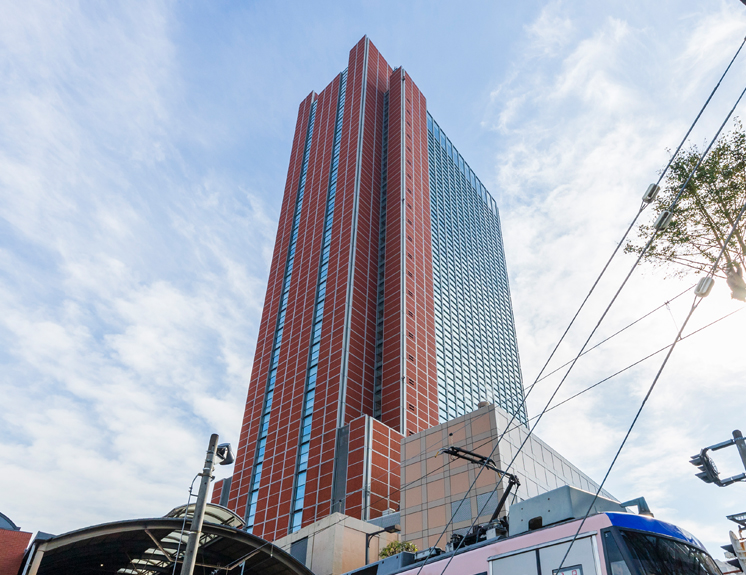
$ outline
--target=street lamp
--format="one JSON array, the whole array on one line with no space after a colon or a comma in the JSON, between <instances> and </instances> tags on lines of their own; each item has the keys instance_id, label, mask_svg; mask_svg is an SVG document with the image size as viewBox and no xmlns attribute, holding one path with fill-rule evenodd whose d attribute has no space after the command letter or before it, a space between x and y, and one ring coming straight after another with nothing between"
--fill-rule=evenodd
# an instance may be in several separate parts
<instances>
[{"instance_id":1,"label":"street lamp","mask_svg":"<svg viewBox=\"0 0 746 575\"><path fill-rule=\"evenodd\" d=\"M211 434L203 470L199 475L201 479L200 486L188 537L187 545L184 555L181 575L192 575L194 570L207 500L207 493L210 482L213 478L213 472L216 458L219 465L228 465L234 462L233 452L229 443L218 444L219 434Z\"/></svg>"},{"instance_id":2,"label":"street lamp","mask_svg":"<svg viewBox=\"0 0 746 575\"><path fill-rule=\"evenodd\" d=\"M383 533L396 533L401 531L401 528L399 524L395 524L386 527L381 530L368 534L366 534L365 559L365 565L367 565L369 561L369 544L371 539L375 536L379 535Z\"/></svg>"}]
</instances>

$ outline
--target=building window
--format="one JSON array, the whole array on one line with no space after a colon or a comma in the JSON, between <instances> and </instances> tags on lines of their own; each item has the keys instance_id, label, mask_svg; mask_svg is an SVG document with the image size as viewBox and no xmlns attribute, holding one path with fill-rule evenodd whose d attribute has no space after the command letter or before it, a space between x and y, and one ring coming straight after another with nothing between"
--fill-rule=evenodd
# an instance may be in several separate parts
<instances>
[{"instance_id":1,"label":"building window","mask_svg":"<svg viewBox=\"0 0 746 575\"><path fill-rule=\"evenodd\" d=\"M294 532L301 528L305 499L305 490L313 417L313 410L320 349L330 249L337 183L342 124L346 88L347 70L341 74L338 97L331 164L331 171L327 196L322 249L319 265L313 321L314 328L309 353L309 358L304 393L300 438L296 466L295 483L293 491L290 532Z\"/></svg>"},{"instance_id":2,"label":"building window","mask_svg":"<svg viewBox=\"0 0 746 575\"><path fill-rule=\"evenodd\" d=\"M316 109L316 102L312 102L310 111L304 148L301 174L299 181L285 271L282 286L282 296L278 313L270 360L270 367L265 392L262 414L260 418L258 439L247 504L246 523L247 532L252 532L255 520L265 452L277 370L281 348L283 331L292 274L298 231L302 210L308 163L308 156L312 140Z\"/></svg>"}]
</instances>

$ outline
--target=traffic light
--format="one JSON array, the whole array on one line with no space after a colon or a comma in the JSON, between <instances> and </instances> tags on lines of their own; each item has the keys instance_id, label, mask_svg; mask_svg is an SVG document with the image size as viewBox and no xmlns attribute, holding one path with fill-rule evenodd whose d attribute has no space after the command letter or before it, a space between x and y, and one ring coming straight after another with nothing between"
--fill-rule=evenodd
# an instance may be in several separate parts
<instances>
[{"instance_id":1,"label":"traffic light","mask_svg":"<svg viewBox=\"0 0 746 575\"><path fill-rule=\"evenodd\" d=\"M716 451L734 445L736 446L745 469L746 469L746 441L739 430L732 431L733 439L728 440L702 449L699 454L695 455L690 458L690 463L698 467L701 471L695 475L707 483L714 483L721 487L726 486L739 481L746 481L746 473L742 473L738 475L724 479L720 479L718 470L714 463L707 453L709 451Z\"/></svg>"},{"instance_id":2,"label":"traffic light","mask_svg":"<svg viewBox=\"0 0 746 575\"><path fill-rule=\"evenodd\" d=\"M707 454L708 448L703 448L699 454L695 455L690 458L690 463L696 466L700 469L700 472L695 475L707 483L714 483L718 485L721 485L717 468L711 458Z\"/></svg>"}]
</instances>

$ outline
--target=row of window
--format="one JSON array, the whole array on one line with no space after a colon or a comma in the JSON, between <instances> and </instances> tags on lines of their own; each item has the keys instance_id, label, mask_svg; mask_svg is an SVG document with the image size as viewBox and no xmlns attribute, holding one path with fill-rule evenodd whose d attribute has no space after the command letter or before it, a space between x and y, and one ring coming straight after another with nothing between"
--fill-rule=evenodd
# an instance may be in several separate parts
<instances>
[{"instance_id":1,"label":"row of window","mask_svg":"<svg viewBox=\"0 0 746 575\"><path fill-rule=\"evenodd\" d=\"M385 272L387 209L387 176L388 140L389 92L384 95L384 104L382 136L381 185L379 229L378 272L376 326L376 352L374 368L373 399L373 416L380 420L382 415L383 332L384 322L384 308L385 296L384 292L385 280Z\"/></svg>"},{"instance_id":2,"label":"row of window","mask_svg":"<svg viewBox=\"0 0 746 575\"><path fill-rule=\"evenodd\" d=\"M440 419L444 421L471 411L480 400L494 401L512 413L517 411L519 420L525 421L525 411L522 407L523 392L498 213L495 202L438 125L428 116L429 156L435 311L437 373Z\"/></svg>"},{"instance_id":3,"label":"row of window","mask_svg":"<svg viewBox=\"0 0 746 575\"><path fill-rule=\"evenodd\" d=\"M497 205L495 201L473 172L469 166L440 128L429 113L427 115L427 123L428 129L438 143L447 151L448 155L487 206L495 213L497 213Z\"/></svg>"},{"instance_id":4,"label":"row of window","mask_svg":"<svg viewBox=\"0 0 746 575\"><path fill-rule=\"evenodd\" d=\"M283 278L283 289L274 337L268 378L260 424L257 447L250 485L246 524L247 531L252 533L256 514L259 490L262 474L263 463L276 378L283 333L297 240L309 160L309 152L311 144L317 103L313 101L310 111L303 157L302 167L293 219L293 224L288 252L287 264Z\"/></svg>"},{"instance_id":5,"label":"row of window","mask_svg":"<svg viewBox=\"0 0 746 575\"><path fill-rule=\"evenodd\" d=\"M303 514L314 403L324 310L333 220L336 194L343 114L346 88L347 72L341 74L336 116L331 171L326 207L319 275L317 286L313 322L313 330L309 355L309 365L305 385L300 437L294 489L293 494L290 532L294 532L301 528Z\"/></svg>"}]
</instances>

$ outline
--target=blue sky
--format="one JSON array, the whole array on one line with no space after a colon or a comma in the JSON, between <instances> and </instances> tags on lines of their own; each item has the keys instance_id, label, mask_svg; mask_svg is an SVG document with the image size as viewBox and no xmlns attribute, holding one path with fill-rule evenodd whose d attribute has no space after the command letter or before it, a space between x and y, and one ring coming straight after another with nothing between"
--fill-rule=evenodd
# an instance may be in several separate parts
<instances>
[{"instance_id":1,"label":"blue sky","mask_svg":"<svg viewBox=\"0 0 746 575\"><path fill-rule=\"evenodd\" d=\"M530 384L636 210L642 193L662 168L746 32L746 7L736 0L628 1L601 2L349 2L327 3L132 2L115 4L0 1L0 297L0 510L25 529L58 532L120 518L161 515L184 500L211 431L237 442L298 104L311 90L321 90L346 65L348 50L366 33L393 66L404 65L429 100L427 106L500 204L524 378ZM656 516L683 526L701 538L718 558L729 527L723 515L743 511L744 484L721 489L696 480L689 456L744 424L742 318L739 314L680 344L607 486L618 498L646 497ZM601 478L657 368L659 357L546 415L538 435L594 477ZM690 303L684 298L585 357L558 395L562 399L670 342ZM672 279L653 269L641 269L599 331L598 340L679 293L697 278ZM624 256L617 261L559 354L556 365L573 356L631 262ZM746 65L743 54L690 139L699 145L711 136L740 91ZM693 319L693 330L738 307L719 284ZM548 379L529 398L529 415L539 413L557 380ZM725 473L738 471L737 461L724 452L717 458Z\"/></svg>"}]
</instances>

